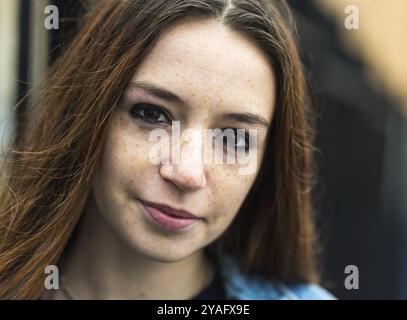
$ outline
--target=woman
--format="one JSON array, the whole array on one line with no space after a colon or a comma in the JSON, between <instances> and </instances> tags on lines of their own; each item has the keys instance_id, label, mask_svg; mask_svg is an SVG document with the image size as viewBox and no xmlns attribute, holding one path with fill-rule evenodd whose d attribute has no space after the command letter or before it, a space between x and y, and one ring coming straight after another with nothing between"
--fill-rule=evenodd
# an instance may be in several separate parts
<instances>
[{"instance_id":1,"label":"woman","mask_svg":"<svg viewBox=\"0 0 407 320\"><path fill-rule=\"evenodd\" d=\"M27 115L5 164L5 186L1 197L0 297L24 299L190 299L214 298L243 299L323 299L333 297L319 286L315 254L316 243L310 191L312 186L312 130L300 61L291 32L292 26L288 9L282 1L260 0L168 0L126 1L104 0L90 11L78 35L53 67L41 97ZM224 142L220 152L237 151L239 156L251 153L251 170L243 172L241 163L204 161L203 150L210 150L202 132L207 129L215 129L214 140ZM57 290L45 288L46 267L56 265L61 279ZM152 134L165 132L171 139L171 145L164 146L163 142L152 144ZM176 128L182 135L175 144Z\"/></svg>"}]
</instances>

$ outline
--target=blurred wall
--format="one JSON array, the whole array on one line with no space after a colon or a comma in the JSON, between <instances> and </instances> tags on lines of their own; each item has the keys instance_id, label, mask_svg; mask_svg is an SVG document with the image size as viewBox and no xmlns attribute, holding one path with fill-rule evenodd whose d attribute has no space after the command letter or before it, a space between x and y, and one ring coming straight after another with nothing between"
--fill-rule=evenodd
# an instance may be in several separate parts
<instances>
[{"instance_id":1,"label":"blurred wall","mask_svg":"<svg viewBox=\"0 0 407 320\"><path fill-rule=\"evenodd\" d=\"M13 116L11 112L11 109L15 102L15 93L17 82L17 55L18 33L18 1L14 0L0 0L0 85L0 151L4 144L8 144L13 128Z\"/></svg>"},{"instance_id":2,"label":"blurred wall","mask_svg":"<svg viewBox=\"0 0 407 320\"><path fill-rule=\"evenodd\" d=\"M405 47L407 28L402 16L406 13L404 1L378 1L316 0L312 1L288 0L294 9L303 60L307 71L315 109L318 116L317 146L320 151L318 158L320 177L316 194L321 219L320 224L324 248L324 273L330 289L340 298L351 299L392 299L407 298L407 119L406 115L407 105L405 97L407 56ZM344 267L351 264L357 265L360 272L360 286L358 290L347 290L344 285ZM359 30L346 30L344 23L347 15L344 11L349 4L356 4L359 9L360 19Z\"/></svg>"},{"instance_id":3,"label":"blurred wall","mask_svg":"<svg viewBox=\"0 0 407 320\"><path fill-rule=\"evenodd\" d=\"M350 52L361 57L368 66L373 80L379 90L383 87L393 95L401 99L401 105L407 115L407 0L399 0L376 1L368 0L336 1L328 0L316 0L328 14L334 16L343 27L338 29L340 29L343 42ZM355 4L359 9L359 30L347 30L344 26L344 20L346 16L343 9L349 4Z\"/></svg>"}]
</instances>

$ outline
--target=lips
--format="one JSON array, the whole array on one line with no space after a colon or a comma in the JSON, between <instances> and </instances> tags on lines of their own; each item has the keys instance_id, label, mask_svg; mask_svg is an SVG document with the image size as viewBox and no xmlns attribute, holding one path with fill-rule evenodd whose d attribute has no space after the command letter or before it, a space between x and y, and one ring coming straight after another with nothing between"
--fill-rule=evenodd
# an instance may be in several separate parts
<instances>
[{"instance_id":1,"label":"lips","mask_svg":"<svg viewBox=\"0 0 407 320\"><path fill-rule=\"evenodd\" d=\"M167 205L161 204L145 201L140 199L140 202L148 215L154 222L163 228L172 231L176 231L184 229L198 222L198 221L202 219L185 210L172 207Z\"/></svg>"}]
</instances>

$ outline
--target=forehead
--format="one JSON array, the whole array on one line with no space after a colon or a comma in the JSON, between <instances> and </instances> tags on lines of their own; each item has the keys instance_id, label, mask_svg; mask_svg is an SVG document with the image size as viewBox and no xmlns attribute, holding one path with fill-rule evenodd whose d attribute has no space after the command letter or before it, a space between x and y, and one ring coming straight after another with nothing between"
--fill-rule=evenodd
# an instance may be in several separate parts
<instances>
[{"instance_id":1,"label":"forehead","mask_svg":"<svg viewBox=\"0 0 407 320\"><path fill-rule=\"evenodd\" d=\"M272 67L262 50L246 38L214 20L200 20L184 22L174 25L163 33L152 50L138 68L133 80L151 82L164 86L183 98L190 106L209 107L225 112L250 111L254 108L267 119L270 119L275 100L275 81Z\"/></svg>"}]
</instances>

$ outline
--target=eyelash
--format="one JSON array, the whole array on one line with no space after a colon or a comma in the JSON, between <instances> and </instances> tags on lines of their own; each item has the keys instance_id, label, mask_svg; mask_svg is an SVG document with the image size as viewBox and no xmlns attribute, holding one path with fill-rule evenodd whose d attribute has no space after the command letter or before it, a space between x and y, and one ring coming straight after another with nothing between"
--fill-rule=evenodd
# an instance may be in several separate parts
<instances>
[{"instance_id":1,"label":"eyelash","mask_svg":"<svg viewBox=\"0 0 407 320\"><path fill-rule=\"evenodd\" d=\"M129 112L131 117L142 121L149 124L162 124L164 123L170 125L172 121L172 117L171 117L170 113L163 108L154 104L146 103L138 103L133 105ZM166 118L164 121L150 118L144 114L147 111L153 111L161 113L159 119L162 115ZM235 145L235 149L244 149L246 153L251 149L251 145L249 141L249 134L245 131L245 141L244 146L239 147ZM236 128L232 128L221 128L222 132L228 129L232 129L234 132L234 136L236 140L239 136ZM227 148L227 137L223 136L223 141Z\"/></svg>"},{"instance_id":2,"label":"eyelash","mask_svg":"<svg viewBox=\"0 0 407 320\"><path fill-rule=\"evenodd\" d=\"M163 108L159 106L153 104L145 103L140 103L136 104L131 108L129 112L132 117L141 120L150 124L154 124L163 123L171 124L172 118L170 114ZM155 120L150 118L144 114L142 113L146 111L153 111L160 112L166 119L165 121L161 120Z\"/></svg>"}]
</instances>

